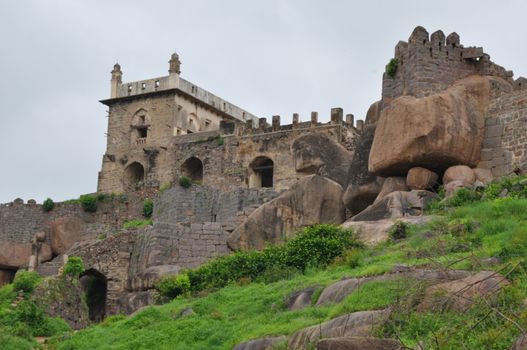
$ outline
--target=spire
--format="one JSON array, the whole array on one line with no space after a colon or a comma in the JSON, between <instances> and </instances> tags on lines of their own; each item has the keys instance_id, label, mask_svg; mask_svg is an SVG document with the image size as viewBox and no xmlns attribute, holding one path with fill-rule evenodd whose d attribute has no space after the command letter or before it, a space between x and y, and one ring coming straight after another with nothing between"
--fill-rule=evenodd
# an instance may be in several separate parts
<instances>
[{"instance_id":1,"label":"spire","mask_svg":"<svg viewBox=\"0 0 527 350\"><path fill-rule=\"evenodd\" d=\"M180 68L181 64L181 62L178 54L174 52L171 56L170 60L169 61L169 73L170 75L174 74L178 74L178 76L181 72Z\"/></svg>"},{"instance_id":2,"label":"spire","mask_svg":"<svg viewBox=\"0 0 527 350\"><path fill-rule=\"evenodd\" d=\"M116 63L113 68L111 72L111 77L112 75L111 82L111 98L115 98L118 97L118 92L120 84L121 86L122 80L122 75L121 66L117 63Z\"/></svg>"}]
</instances>

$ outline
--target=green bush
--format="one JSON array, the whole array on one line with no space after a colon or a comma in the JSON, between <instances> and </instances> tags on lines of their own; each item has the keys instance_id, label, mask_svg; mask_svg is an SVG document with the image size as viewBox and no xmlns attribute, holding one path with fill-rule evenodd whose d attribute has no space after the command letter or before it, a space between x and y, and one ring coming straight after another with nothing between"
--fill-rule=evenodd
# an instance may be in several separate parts
<instances>
[{"instance_id":1,"label":"green bush","mask_svg":"<svg viewBox=\"0 0 527 350\"><path fill-rule=\"evenodd\" d=\"M13 283L13 287L16 292L21 290L27 293L31 293L41 280L41 276L36 272L32 271L31 272L25 271L19 271L15 276Z\"/></svg>"},{"instance_id":2,"label":"green bush","mask_svg":"<svg viewBox=\"0 0 527 350\"><path fill-rule=\"evenodd\" d=\"M283 246L269 246L260 251L237 252L230 255L217 258L198 268L187 272L190 284L190 289L194 292L212 288L220 288L243 279L258 280L268 282L289 278L295 274L305 272L307 268L312 267L316 268L326 266L349 249L363 247L356 239L352 231L343 229L332 225L316 225L304 229ZM179 295L177 291L173 291L169 288L157 289L162 295L173 297ZM171 285L167 282L165 287Z\"/></svg>"},{"instance_id":3,"label":"green bush","mask_svg":"<svg viewBox=\"0 0 527 350\"><path fill-rule=\"evenodd\" d=\"M48 212L54 209L55 205L54 201L50 198L47 198L43 203L42 207L45 212Z\"/></svg>"},{"instance_id":4,"label":"green bush","mask_svg":"<svg viewBox=\"0 0 527 350\"><path fill-rule=\"evenodd\" d=\"M390 239L394 240L398 240L403 239L407 237L408 225L408 224L402 221L398 221L394 223L394 225L390 228L389 233L389 235Z\"/></svg>"},{"instance_id":5,"label":"green bush","mask_svg":"<svg viewBox=\"0 0 527 350\"><path fill-rule=\"evenodd\" d=\"M151 219L147 219L141 220L142 219L138 219L134 220L130 220L123 223L123 229L130 229L141 228L148 225L152 225L152 223L153 223Z\"/></svg>"},{"instance_id":6,"label":"green bush","mask_svg":"<svg viewBox=\"0 0 527 350\"><path fill-rule=\"evenodd\" d=\"M154 203L153 202L151 199L148 198L144 200L143 205L143 214L146 218L150 218L152 216Z\"/></svg>"},{"instance_id":7,"label":"green bush","mask_svg":"<svg viewBox=\"0 0 527 350\"><path fill-rule=\"evenodd\" d=\"M85 212L88 212L93 213L97 211L97 198L96 196L87 194L88 195L81 195L80 198L80 202L82 207Z\"/></svg>"},{"instance_id":8,"label":"green bush","mask_svg":"<svg viewBox=\"0 0 527 350\"><path fill-rule=\"evenodd\" d=\"M457 207L477 201L481 199L481 193L467 188L460 188L449 198L446 200L445 205L449 207Z\"/></svg>"},{"instance_id":9,"label":"green bush","mask_svg":"<svg viewBox=\"0 0 527 350\"><path fill-rule=\"evenodd\" d=\"M81 275L84 270L84 265L82 259L83 258L72 256L68 257L68 261L67 262L64 266L64 270L63 271L64 275L69 276L76 279L77 278Z\"/></svg>"},{"instance_id":10,"label":"green bush","mask_svg":"<svg viewBox=\"0 0 527 350\"><path fill-rule=\"evenodd\" d=\"M190 280L188 274L184 273L178 275L164 276L156 283L155 287L159 292L162 295L170 298L174 298L179 295L184 295L189 293L190 289Z\"/></svg>"},{"instance_id":11,"label":"green bush","mask_svg":"<svg viewBox=\"0 0 527 350\"><path fill-rule=\"evenodd\" d=\"M392 58L386 66L386 71L387 75L391 78L394 78L396 74L398 66L398 61L396 58Z\"/></svg>"},{"instance_id":12,"label":"green bush","mask_svg":"<svg viewBox=\"0 0 527 350\"><path fill-rule=\"evenodd\" d=\"M162 184L161 185L159 188L159 192L163 192L171 188L172 187L172 183L171 182L167 182Z\"/></svg>"},{"instance_id":13,"label":"green bush","mask_svg":"<svg viewBox=\"0 0 527 350\"><path fill-rule=\"evenodd\" d=\"M192 181L189 177L185 176L181 176L179 179L179 185L184 188L188 188L191 187L192 183Z\"/></svg>"}]
</instances>

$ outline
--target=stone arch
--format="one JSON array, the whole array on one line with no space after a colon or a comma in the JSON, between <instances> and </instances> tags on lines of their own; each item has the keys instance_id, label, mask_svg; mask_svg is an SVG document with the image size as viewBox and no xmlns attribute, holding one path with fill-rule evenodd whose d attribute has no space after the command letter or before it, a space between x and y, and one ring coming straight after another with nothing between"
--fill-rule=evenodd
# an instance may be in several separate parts
<instances>
[{"instance_id":1,"label":"stone arch","mask_svg":"<svg viewBox=\"0 0 527 350\"><path fill-rule=\"evenodd\" d=\"M143 166L138 162L133 162L125 168L123 178L123 184L126 189L135 188L141 185L144 180L145 176L145 170Z\"/></svg>"},{"instance_id":2,"label":"stone arch","mask_svg":"<svg viewBox=\"0 0 527 350\"><path fill-rule=\"evenodd\" d=\"M181 175L188 177L193 180L193 182L201 183L203 180L203 162L198 158L193 156L189 158L182 164L180 169L181 171Z\"/></svg>"},{"instance_id":3,"label":"stone arch","mask_svg":"<svg viewBox=\"0 0 527 350\"><path fill-rule=\"evenodd\" d=\"M250 163L249 168L249 187L273 187L274 183L274 163L272 159L268 157L264 156L258 156Z\"/></svg>"},{"instance_id":4,"label":"stone arch","mask_svg":"<svg viewBox=\"0 0 527 350\"><path fill-rule=\"evenodd\" d=\"M107 277L96 269L88 269L80 276L80 284L82 289L85 294L89 313L89 319L94 322L100 322L105 319L106 314L107 284Z\"/></svg>"}]
</instances>

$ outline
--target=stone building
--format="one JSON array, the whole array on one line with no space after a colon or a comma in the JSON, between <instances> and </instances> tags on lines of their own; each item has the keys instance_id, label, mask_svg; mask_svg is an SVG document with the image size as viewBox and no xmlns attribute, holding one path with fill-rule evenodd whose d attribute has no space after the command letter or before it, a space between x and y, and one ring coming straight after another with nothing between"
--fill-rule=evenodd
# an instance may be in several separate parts
<instances>
[{"instance_id":1,"label":"stone building","mask_svg":"<svg viewBox=\"0 0 527 350\"><path fill-rule=\"evenodd\" d=\"M176 182L180 176L188 176L195 182L225 190L241 187L274 187L279 190L287 188L298 179L290 155L290 146L293 140L300 135L314 130L326 134L336 141L346 143L351 146L359 131L353 127L353 118L350 114L344 122L342 109L332 109L331 122L325 125L318 122L318 114L313 111L310 122L300 123L298 114L294 116L292 125L280 126L280 117L274 115L270 126L265 118L257 118L252 114L180 77L180 62L178 54L173 54L169 62L169 76L128 83L123 83L121 67L117 63L112 71L111 88L111 98L100 101L109 107L107 141L107 147L98 181L98 192L121 193L140 187L157 188L161 185Z\"/></svg>"}]
</instances>

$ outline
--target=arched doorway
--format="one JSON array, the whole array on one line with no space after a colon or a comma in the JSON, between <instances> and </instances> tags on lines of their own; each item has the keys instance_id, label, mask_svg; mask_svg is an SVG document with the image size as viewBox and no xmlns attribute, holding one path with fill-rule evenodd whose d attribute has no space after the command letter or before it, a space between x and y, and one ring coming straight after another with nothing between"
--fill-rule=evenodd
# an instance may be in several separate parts
<instances>
[{"instance_id":1,"label":"arched doorway","mask_svg":"<svg viewBox=\"0 0 527 350\"><path fill-rule=\"evenodd\" d=\"M182 176L188 177L194 182L198 183L202 183L203 179L203 164L201 160L195 157L189 157L181 166L181 172Z\"/></svg>"},{"instance_id":2,"label":"arched doorway","mask_svg":"<svg viewBox=\"0 0 527 350\"><path fill-rule=\"evenodd\" d=\"M141 185L144 180L145 175L145 171L143 166L139 162L135 162L126 167L123 178L123 183L126 189L131 188L135 188Z\"/></svg>"},{"instance_id":3,"label":"arched doorway","mask_svg":"<svg viewBox=\"0 0 527 350\"><path fill-rule=\"evenodd\" d=\"M249 187L273 187L274 167L274 162L270 158L263 156L259 156L252 161L249 166L250 170L249 177Z\"/></svg>"},{"instance_id":4,"label":"arched doorway","mask_svg":"<svg viewBox=\"0 0 527 350\"><path fill-rule=\"evenodd\" d=\"M84 272L80 279L81 288L84 291L89 312L89 319L94 322L100 322L105 318L106 310L107 283L107 279L105 275L94 269L89 269Z\"/></svg>"}]
</instances>

